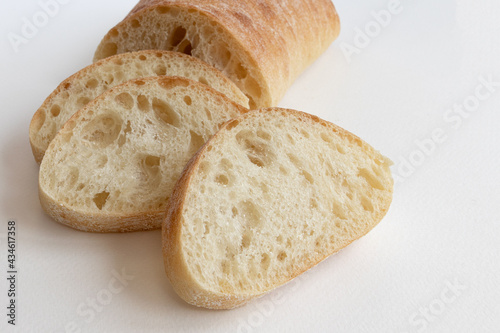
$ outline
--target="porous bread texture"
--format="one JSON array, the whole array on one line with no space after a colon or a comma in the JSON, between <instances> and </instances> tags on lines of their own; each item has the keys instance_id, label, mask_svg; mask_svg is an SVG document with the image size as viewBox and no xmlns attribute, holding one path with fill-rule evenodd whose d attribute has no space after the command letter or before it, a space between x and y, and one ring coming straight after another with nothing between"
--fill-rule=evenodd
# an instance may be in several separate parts
<instances>
[{"instance_id":1,"label":"porous bread texture","mask_svg":"<svg viewBox=\"0 0 500 333\"><path fill-rule=\"evenodd\" d=\"M95 52L94 61L119 53L143 49L157 49L174 50L198 57L219 69L234 82L250 99L250 105L252 109L277 105L288 88L303 70L322 54L338 35L340 30L339 18L331 0L290 0L286 1L266 0L257 1L253 0L141 0L125 19L109 31L103 39Z\"/></svg>"},{"instance_id":2,"label":"porous bread texture","mask_svg":"<svg viewBox=\"0 0 500 333\"><path fill-rule=\"evenodd\" d=\"M147 50L137 52L125 53L105 59L83 69L62 82L35 113L30 124L29 134L32 151L36 161L40 163L50 142L68 119L75 113L89 102L107 90L113 87L132 79L155 76L180 76L195 80L208 85L226 95L230 99L243 106L248 107L248 99L234 83L213 67L198 59L178 52L158 51Z\"/></svg>"},{"instance_id":3,"label":"porous bread texture","mask_svg":"<svg viewBox=\"0 0 500 333\"><path fill-rule=\"evenodd\" d=\"M393 181L389 167L392 162L356 136L341 128L311 115L292 110L273 108L250 112L228 123L204 145L190 162L176 186L163 227L163 250L166 274L181 298L193 305L214 309L229 309L243 304L287 282L370 231L386 214L392 199Z\"/></svg>"},{"instance_id":4,"label":"porous bread texture","mask_svg":"<svg viewBox=\"0 0 500 333\"><path fill-rule=\"evenodd\" d=\"M80 230L96 232L120 232L146 230L160 228L162 219L173 188L189 158L213 135L224 122L245 113L247 109L231 101L222 94L200 83L184 78L162 76L129 81L106 92L79 111L66 123L50 144L40 166L39 183L40 202L45 211L57 221Z\"/></svg>"}]
</instances>

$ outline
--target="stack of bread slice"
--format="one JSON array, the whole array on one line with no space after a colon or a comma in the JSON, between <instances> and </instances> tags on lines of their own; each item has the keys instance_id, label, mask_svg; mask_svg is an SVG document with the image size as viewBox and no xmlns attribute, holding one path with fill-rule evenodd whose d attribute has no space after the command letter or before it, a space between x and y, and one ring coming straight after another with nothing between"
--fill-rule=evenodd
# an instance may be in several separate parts
<instances>
[{"instance_id":1,"label":"stack of bread slice","mask_svg":"<svg viewBox=\"0 0 500 333\"><path fill-rule=\"evenodd\" d=\"M39 193L42 207L54 220L79 230L94 232L129 232L162 228L163 250L167 275L177 293L190 304L215 309L226 309L238 306L285 283L367 233L383 218L391 203L393 182L389 167L391 162L361 139L341 128L310 114L274 107L299 73L325 50L339 33L338 17L330 0L273 1L269 0L197 0L142 0L127 17L105 36L95 54L97 62L65 80L46 100L35 114L30 125L30 141L35 159L40 164Z\"/></svg>"}]
</instances>

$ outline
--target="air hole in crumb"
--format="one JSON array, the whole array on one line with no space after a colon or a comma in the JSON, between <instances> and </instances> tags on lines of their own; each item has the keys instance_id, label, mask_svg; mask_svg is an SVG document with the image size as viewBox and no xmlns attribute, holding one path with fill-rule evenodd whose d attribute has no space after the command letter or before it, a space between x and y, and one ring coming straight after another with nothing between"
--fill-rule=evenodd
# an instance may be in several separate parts
<instances>
[{"instance_id":1,"label":"air hole in crumb","mask_svg":"<svg viewBox=\"0 0 500 333\"><path fill-rule=\"evenodd\" d=\"M269 268L270 262L270 258L268 254L264 253L261 257L261 263L260 263L263 270L265 271Z\"/></svg>"},{"instance_id":2,"label":"air hole in crumb","mask_svg":"<svg viewBox=\"0 0 500 333\"><path fill-rule=\"evenodd\" d=\"M256 137L254 133L248 130L241 130L236 136L239 145L246 151L249 161L255 165L261 167L269 166L276 158L274 153L266 142L260 138ZM227 126L227 129L231 124L230 122ZM238 122L235 119L234 122Z\"/></svg>"},{"instance_id":3,"label":"air hole in crumb","mask_svg":"<svg viewBox=\"0 0 500 333\"><path fill-rule=\"evenodd\" d=\"M241 63L238 62L235 67L234 70L235 73L238 79L241 79L239 80L246 78L248 75L248 73L245 67L243 67Z\"/></svg>"},{"instance_id":4,"label":"air hole in crumb","mask_svg":"<svg viewBox=\"0 0 500 333\"><path fill-rule=\"evenodd\" d=\"M296 155L289 153L287 155L290 161L291 161L293 165L299 169L303 169L302 168L303 163L302 162Z\"/></svg>"},{"instance_id":5,"label":"air hole in crumb","mask_svg":"<svg viewBox=\"0 0 500 333\"><path fill-rule=\"evenodd\" d=\"M121 131L123 121L119 115L112 113L113 114L108 114L97 117L91 121L83 128L82 133L82 139L97 145L102 148L106 147L115 141L118 137Z\"/></svg>"},{"instance_id":6,"label":"air hole in crumb","mask_svg":"<svg viewBox=\"0 0 500 333\"><path fill-rule=\"evenodd\" d=\"M156 156L148 155L144 160L145 166L149 167L147 168L158 167L160 164L160 158Z\"/></svg>"},{"instance_id":7,"label":"air hole in crumb","mask_svg":"<svg viewBox=\"0 0 500 333\"><path fill-rule=\"evenodd\" d=\"M302 171L301 173L310 184L314 184L314 180L313 176L308 172L303 170Z\"/></svg>"},{"instance_id":8,"label":"air hole in crumb","mask_svg":"<svg viewBox=\"0 0 500 333\"><path fill-rule=\"evenodd\" d=\"M207 78L201 77L198 79L199 82L203 84L208 85L208 81L205 79Z\"/></svg>"},{"instance_id":9,"label":"air hole in crumb","mask_svg":"<svg viewBox=\"0 0 500 333\"><path fill-rule=\"evenodd\" d=\"M345 149L341 146L339 145L335 145L336 150L341 154L345 154L346 153Z\"/></svg>"},{"instance_id":10,"label":"air hole in crumb","mask_svg":"<svg viewBox=\"0 0 500 333\"><path fill-rule=\"evenodd\" d=\"M191 43L187 40L184 40L178 47L178 51L187 55L191 56L192 54L192 47Z\"/></svg>"},{"instance_id":11,"label":"air hole in crumb","mask_svg":"<svg viewBox=\"0 0 500 333\"><path fill-rule=\"evenodd\" d=\"M320 135L322 140L328 143L332 142L332 138L328 135L325 133L321 133L321 135Z\"/></svg>"},{"instance_id":12,"label":"air hole in crumb","mask_svg":"<svg viewBox=\"0 0 500 333\"><path fill-rule=\"evenodd\" d=\"M262 93L261 88L257 82L253 77L247 77L244 84L246 91L254 98L258 98L260 97Z\"/></svg>"},{"instance_id":13,"label":"air hole in crumb","mask_svg":"<svg viewBox=\"0 0 500 333\"><path fill-rule=\"evenodd\" d=\"M302 135L306 138L309 138L310 136L310 134L306 131L304 129L300 129L302 130L300 131Z\"/></svg>"},{"instance_id":14,"label":"air hole in crumb","mask_svg":"<svg viewBox=\"0 0 500 333\"><path fill-rule=\"evenodd\" d=\"M155 73L160 76L166 75L167 71L167 69L165 65L162 64L158 65L155 69Z\"/></svg>"},{"instance_id":15,"label":"air hole in crumb","mask_svg":"<svg viewBox=\"0 0 500 333\"><path fill-rule=\"evenodd\" d=\"M125 92L120 94L115 97L115 101L124 108L129 110L133 108L134 104L134 100L133 98L129 93Z\"/></svg>"},{"instance_id":16,"label":"air hole in crumb","mask_svg":"<svg viewBox=\"0 0 500 333\"><path fill-rule=\"evenodd\" d=\"M140 55L139 58L139 60L144 61L148 60L146 59L148 58L144 55Z\"/></svg>"},{"instance_id":17,"label":"air hole in crumb","mask_svg":"<svg viewBox=\"0 0 500 333\"><path fill-rule=\"evenodd\" d=\"M155 97L152 104L154 111L156 115L160 120L166 124L171 126L178 127L180 123L180 118L178 114L173 109L169 104L162 100Z\"/></svg>"},{"instance_id":18,"label":"air hole in crumb","mask_svg":"<svg viewBox=\"0 0 500 333\"><path fill-rule=\"evenodd\" d=\"M285 167L281 166L279 168L280 173L286 176L287 174L288 176L288 171Z\"/></svg>"},{"instance_id":19,"label":"air hole in crumb","mask_svg":"<svg viewBox=\"0 0 500 333\"><path fill-rule=\"evenodd\" d=\"M188 105L190 105L188 106L192 105L192 101L191 97L186 95L184 98L184 102Z\"/></svg>"},{"instance_id":20,"label":"air hole in crumb","mask_svg":"<svg viewBox=\"0 0 500 333\"><path fill-rule=\"evenodd\" d=\"M372 173L367 169L362 167L359 171L358 175L362 177L367 181L370 186L376 189L383 190L385 189L381 181Z\"/></svg>"},{"instance_id":21,"label":"air hole in crumb","mask_svg":"<svg viewBox=\"0 0 500 333\"><path fill-rule=\"evenodd\" d=\"M219 62L220 68L225 68L228 64L232 56L232 53L228 50L227 45L223 44L218 44L220 45L215 46L215 51L217 55L217 60L215 61Z\"/></svg>"},{"instance_id":22,"label":"air hole in crumb","mask_svg":"<svg viewBox=\"0 0 500 333\"><path fill-rule=\"evenodd\" d=\"M118 145L120 148L125 144L127 140L126 141L127 134L131 132L132 131L131 126L131 122L129 121L127 121L127 123L126 127L123 132L118 139Z\"/></svg>"},{"instance_id":23,"label":"air hole in crumb","mask_svg":"<svg viewBox=\"0 0 500 333\"><path fill-rule=\"evenodd\" d=\"M50 111L53 117L57 117L60 113L61 109L59 105L55 104L57 105L53 105Z\"/></svg>"},{"instance_id":24,"label":"air hole in crumb","mask_svg":"<svg viewBox=\"0 0 500 333\"><path fill-rule=\"evenodd\" d=\"M161 175L160 165L161 161L160 157L152 155L143 155L139 161L139 172L137 175L141 182L147 182L151 185L152 184L159 185L159 178Z\"/></svg>"},{"instance_id":25,"label":"air hole in crumb","mask_svg":"<svg viewBox=\"0 0 500 333\"><path fill-rule=\"evenodd\" d=\"M374 208L372 203L370 199L363 195L361 198L361 203L364 209L364 210L372 212L374 211Z\"/></svg>"},{"instance_id":26,"label":"air hole in crumb","mask_svg":"<svg viewBox=\"0 0 500 333\"><path fill-rule=\"evenodd\" d=\"M234 217L238 216L238 209L236 207L232 207L232 218L236 218Z\"/></svg>"},{"instance_id":27,"label":"air hole in crumb","mask_svg":"<svg viewBox=\"0 0 500 333\"><path fill-rule=\"evenodd\" d=\"M117 45L116 43L108 43L104 45L102 52L103 56L102 58L106 58L113 55L116 55L118 50Z\"/></svg>"},{"instance_id":28,"label":"air hole in crumb","mask_svg":"<svg viewBox=\"0 0 500 333\"><path fill-rule=\"evenodd\" d=\"M333 214L337 216L341 219L346 219L346 215L344 210L340 204L334 201L332 203L332 210Z\"/></svg>"},{"instance_id":29,"label":"air hole in crumb","mask_svg":"<svg viewBox=\"0 0 500 333\"><path fill-rule=\"evenodd\" d=\"M155 8L156 12L160 14L165 14L169 12L170 10L171 9L165 6L159 6Z\"/></svg>"},{"instance_id":30,"label":"air hole in crumb","mask_svg":"<svg viewBox=\"0 0 500 333\"><path fill-rule=\"evenodd\" d=\"M80 108L84 106L90 102L90 98L83 96L85 97L82 97L78 98L77 103L78 104Z\"/></svg>"},{"instance_id":31,"label":"air hole in crumb","mask_svg":"<svg viewBox=\"0 0 500 333\"><path fill-rule=\"evenodd\" d=\"M207 119L211 121L212 119L212 115L209 109L205 107L205 110L204 108L207 118Z\"/></svg>"},{"instance_id":32,"label":"air hole in crumb","mask_svg":"<svg viewBox=\"0 0 500 333\"><path fill-rule=\"evenodd\" d=\"M248 248L250 246L252 238L252 236L251 232L247 230L243 235L242 237L241 246L244 248Z\"/></svg>"},{"instance_id":33,"label":"air hole in crumb","mask_svg":"<svg viewBox=\"0 0 500 333\"><path fill-rule=\"evenodd\" d=\"M245 201L240 203L240 209L244 218L245 218L247 227L251 229L252 229L259 226L262 222L262 216L258 208L253 202L249 201Z\"/></svg>"},{"instance_id":34,"label":"air hole in crumb","mask_svg":"<svg viewBox=\"0 0 500 333\"><path fill-rule=\"evenodd\" d=\"M287 256L286 252L282 251L278 254L277 259L280 261L284 261L287 257Z\"/></svg>"},{"instance_id":35,"label":"air hole in crumb","mask_svg":"<svg viewBox=\"0 0 500 333\"><path fill-rule=\"evenodd\" d=\"M103 82L104 82L105 85L109 85L113 83L115 79L113 75L112 74L108 74L110 75L107 75Z\"/></svg>"},{"instance_id":36,"label":"air hole in crumb","mask_svg":"<svg viewBox=\"0 0 500 333\"><path fill-rule=\"evenodd\" d=\"M226 186L229 184L229 178L225 175L221 175L223 174L216 176L215 180L219 185Z\"/></svg>"},{"instance_id":37,"label":"air hole in crumb","mask_svg":"<svg viewBox=\"0 0 500 333\"><path fill-rule=\"evenodd\" d=\"M251 163L252 163L257 166L262 168L263 167L265 166L264 162L259 158L253 155L247 154L249 155L247 155Z\"/></svg>"},{"instance_id":38,"label":"air hole in crumb","mask_svg":"<svg viewBox=\"0 0 500 333\"><path fill-rule=\"evenodd\" d=\"M191 156L195 154L205 142L205 141L202 136L195 132L191 130L190 131L190 143L188 151L188 155Z\"/></svg>"},{"instance_id":39,"label":"air hole in crumb","mask_svg":"<svg viewBox=\"0 0 500 333\"><path fill-rule=\"evenodd\" d=\"M258 137L267 141L270 141L271 139L271 134L270 134L267 132L262 130L258 130L257 133L257 135Z\"/></svg>"},{"instance_id":40,"label":"air hole in crumb","mask_svg":"<svg viewBox=\"0 0 500 333\"><path fill-rule=\"evenodd\" d=\"M183 40L185 38L186 34L186 29L185 29L182 27L177 27L174 31L171 38L170 45L174 47L178 46Z\"/></svg>"},{"instance_id":41,"label":"air hole in crumb","mask_svg":"<svg viewBox=\"0 0 500 333\"><path fill-rule=\"evenodd\" d=\"M97 87L98 85L98 80L94 78L93 79L89 79L86 83L86 88L91 89L93 89Z\"/></svg>"},{"instance_id":42,"label":"air hole in crumb","mask_svg":"<svg viewBox=\"0 0 500 333\"><path fill-rule=\"evenodd\" d=\"M143 112L149 112L151 108L151 106L147 97L143 95L138 95L137 100L138 108Z\"/></svg>"},{"instance_id":43,"label":"air hole in crumb","mask_svg":"<svg viewBox=\"0 0 500 333\"><path fill-rule=\"evenodd\" d=\"M140 22L136 19L133 19L131 22L132 29L133 28L137 28L141 27L141 26ZM141 60L143 60L142 58Z\"/></svg>"},{"instance_id":44,"label":"air hole in crumb","mask_svg":"<svg viewBox=\"0 0 500 333\"><path fill-rule=\"evenodd\" d=\"M94 196L93 200L98 209L101 210L104 206L105 205L110 193L108 192L105 191L98 193Z\"/></svg>"}]
</instances>

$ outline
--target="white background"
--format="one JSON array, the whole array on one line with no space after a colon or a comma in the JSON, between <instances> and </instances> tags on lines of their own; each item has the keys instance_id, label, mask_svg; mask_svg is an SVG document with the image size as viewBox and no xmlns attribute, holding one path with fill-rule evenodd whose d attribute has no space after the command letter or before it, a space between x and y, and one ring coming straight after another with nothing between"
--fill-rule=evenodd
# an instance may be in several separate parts
<instances>
[{"instance_id":1,"label":"white background","mask_svg":"<svg viewBox=\"0 0 500 333\"><path fill-rule=\"evenodd\" d=\"M94 51L103 35L135 6L135 0L110 1L74 0L59 6L57 14L15 50L9 40L12 33L20 35L25 18L30 20L42 10L37 1L2 1L0 5L0 157L0 332L63 332L72 327L81 332L202 332L498 332L500 325L500 212L500 152L500 87L498 82L488 89L481 80L500 82L499 22L500 4L494 0L401 0L395 11L387 0L337 1L336 5L342 21L342 35L294 84L279 105L310 112L335 123L360 136L394 161L393 173L397 179L393 203L387 216L371 233L286 286L241 308L230 311L209 311L188 306L176 296L164 275L159 231L139 233L102 235L79 232L53 222L40 208L37 192L37 166L31 154L28 139L29 120L42 102L63 79L91 63ZM17 327L7 326L7 264L6 225L9 219L17 220L18 270ZM123 289L109 299L109 283L123 270L134 279L118 286ZM394 12L382 28L371 13L389 9ZM107 303L92 310L89 302L99 297ZM452 109L465 103L470 110L460 115ZM434 132L440 134L439 143L429 144ZM360 35L369 28L368 40ZM480 101L475 96L476 90L482 93Z\"/></svg>"}]
</instances>

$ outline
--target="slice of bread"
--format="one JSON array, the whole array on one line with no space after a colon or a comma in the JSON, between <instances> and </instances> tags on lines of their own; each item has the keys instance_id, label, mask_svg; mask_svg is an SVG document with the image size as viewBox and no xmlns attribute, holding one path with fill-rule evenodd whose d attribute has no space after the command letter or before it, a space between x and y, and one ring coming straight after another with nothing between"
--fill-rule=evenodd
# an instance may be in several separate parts
<instances>
[{"instance_id":1,"label":"slice of bread","mask_svg":"<svg viewBox=\"0 0 500 333\"><path fill-rule=\"evenodd\" d=\"M39 183L40 202L45 211L57 221L80 230L96 232L120 232L146 230L160 228L172 190L189 158L214 134L223 123L248 111L225 96L203 84L185 78L160 76L129 81L110 90L101 95L75 114L63 127L50 144L40 166Z\"/></svg>"},{"instance_id":2,"label":"slice of bread","mask_svg":"<svg viewBox=\"0 0 500 333\"><path fill-rule=\"evenodd\" d=\"M340 30L339 18L331 0L288 0L284 1L268 0L141 0L125 19L107 33L95 52L94 61L120 53L145 49L159 49L179 51L199 58L216 67L237 84L240 89L250 98L250 105L252 109L277 105L288 88L303 70L322 54L338 35Z\"/></svg>"},{"instance_id":3,"label":"slice of bread","mask_svg":"<svg viewBox=\"0 0 500 333\"><path fill-rule=\"evenodd\" d=\"M229 309L240 305L287 282L370 231L386 214L392 199L393 181L389 167L392 162L359 138L343 129L309 114L286 109L272 108L250 112L225 124L198 152L187 166L174 191L162 232L164 257L166 274L181 298L193 305L215 309Z\"/></svg>"},{"instance_id":4,"label":"slice of bread","mask_svg":"<svg viewBox=\"0 0 500 333\"><path fill-rule=\"evenodd\" d=\"M98 62L81 70L61 83L36 112L31 121L29 132L30 141L33 153L37 162L40 163L50 142L63 125L72 115L89 102L110 88L132 79L162 75L186 77L208 85L226 95L232 100L248 108L248 98L227 78L220 72L211 66L196 58L175 52L157 51L142 51L131 53L121 54Z\"/></svg>"}]
</instances>

